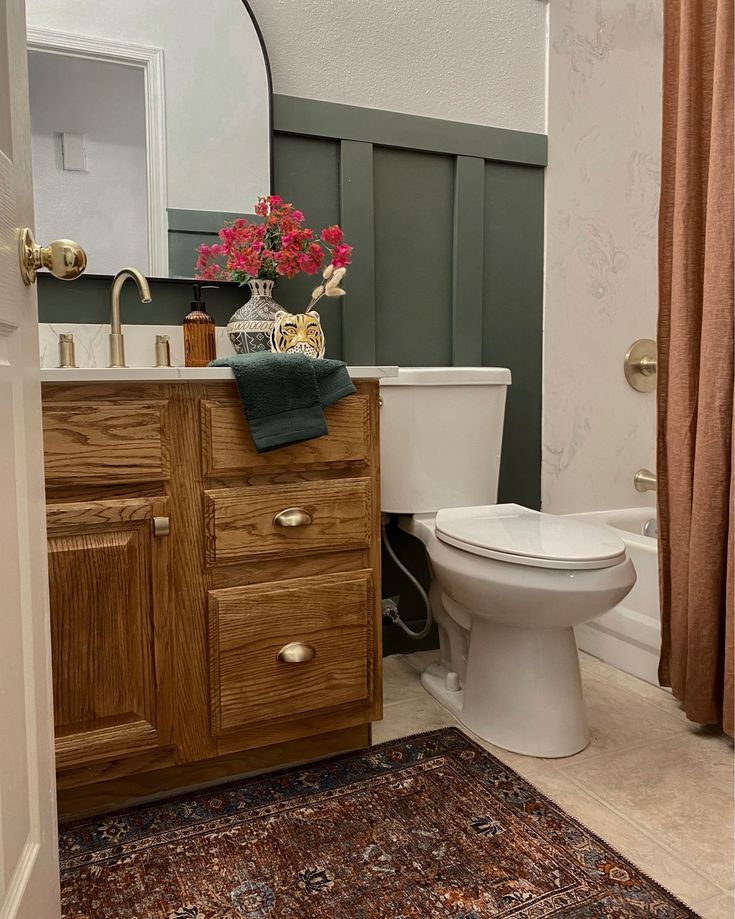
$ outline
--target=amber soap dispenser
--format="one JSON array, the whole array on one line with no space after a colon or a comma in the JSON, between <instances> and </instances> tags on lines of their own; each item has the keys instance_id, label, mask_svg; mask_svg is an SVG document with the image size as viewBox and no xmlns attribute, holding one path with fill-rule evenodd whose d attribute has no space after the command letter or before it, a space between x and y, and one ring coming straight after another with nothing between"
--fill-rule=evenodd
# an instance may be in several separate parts
<instances>
[{"instance_id":1,"label":"amber soap dispenser","mask_svg":"<svg viewBox=\"0 0 735 919\"><path fill-rule=\"evenodd\" d=\"M205 367L216 358L216 348L215 325L214 319L208 314L205 304L202 299L202 284L193 284L194 292L194 299L191 303L191 310L183 321L185 367Z\"/></svg>"}]
</instances>

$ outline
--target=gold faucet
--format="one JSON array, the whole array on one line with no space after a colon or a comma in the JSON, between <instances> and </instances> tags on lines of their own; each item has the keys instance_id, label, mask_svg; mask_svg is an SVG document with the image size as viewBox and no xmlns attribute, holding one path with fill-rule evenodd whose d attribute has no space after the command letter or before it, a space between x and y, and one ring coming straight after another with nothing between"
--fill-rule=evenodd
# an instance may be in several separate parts
<instances>
[{"instance_id":1,"label":"gold faucet","mask_svg":"<svg viewBox=\"0 0 735 919\"><path fill-rule=\"evenodd\" d=\"M120 368L125 367L124 338L121 331L120 312L120 292L126 280L130 278L136 282L141 302L146 303L151 302L151 295L148 281L138 269L130 267L123 269L114 277L111 290L111 310L109 342L109 368Z\"/></svg>"},{"instance_id":2,"label":"gold faucet","mask_svg":"<svg viewBox=\"0 0 735 919\"><path fill-rule=\"evenodd\" d=\"M636 472L633 479L635 489L639 492L643 493L649 491L655 491L657 486L657 477L655 473L643 467Z\"/></svg>"}]
</instances>

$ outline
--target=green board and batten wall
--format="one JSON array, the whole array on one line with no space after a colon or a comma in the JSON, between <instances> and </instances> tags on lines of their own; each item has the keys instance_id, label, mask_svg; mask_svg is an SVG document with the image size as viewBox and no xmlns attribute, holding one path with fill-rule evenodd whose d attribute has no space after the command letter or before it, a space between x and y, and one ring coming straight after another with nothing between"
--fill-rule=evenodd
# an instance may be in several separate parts
<instances>
[{"instance_id":1,"label":"green board and batten wall","mask_svg":"<svg viewBox=\"0 0 735 919\"><path fill-rule=\"evenodd\" d=\"M547 152L546 136L276 95L274 102L275 191L304 211L311 227L340 223L355 250L343 300L319 303L330 355L354 364L445 365L500 365L510 367L514 378L508 397L499 500L539 507L540 472L544 177ZM108 322L109 279L87 278L70 287L46 278L38 285L41 322ZM189 274L197 243L210 238L227 215L169 211L172 274ZM131 289L125 292L123 319L127 323L178 324L187 311L191 290L183 283L153 283L153 302L142 309ZM218 324L223 324L244 298L241 290L232 287L208 291L206 299ZM278 285L276 299L295 312L304 308L315 279L302 277Z\"/></svg>"}]
</instances>

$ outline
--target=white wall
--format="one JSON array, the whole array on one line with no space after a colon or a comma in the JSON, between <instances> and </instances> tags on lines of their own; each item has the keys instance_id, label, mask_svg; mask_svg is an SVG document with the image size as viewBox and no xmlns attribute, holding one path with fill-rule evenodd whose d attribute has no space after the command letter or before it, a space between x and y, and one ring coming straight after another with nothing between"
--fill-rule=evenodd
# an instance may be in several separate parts
<instances>
[{"instance_id":1,"label":"white wall","mask_svg":"<svg viewBox=\"0 0 735 919\"><path fill-rule=\"evenodd\" d=\"M163 49L166 91L168 190L168 206L174 208L250 212L258 195L268 191L267 99L265 69L257 36L241 0L112 0L26 0L28 26L87 36L110 39Z\"/></svg>"},{"instance_id":2,"label":"white wall","mask_svg":"<svg viewBox=\"0 0 735 919\"><path fill-rule=\"evenodd\" d=\"M380 0L251 0L251 5L263 31L277 93L459 121L536 132L545 131L546 34L546 2L540 0Z\"/></svg>"},{"instance_id":3,"label":"white wall","mask_svg":"<svg viewBox=\"0 0 735 919\"><path fill-rule=\"evenodd\" d=\"M544 410L542 493L544 508L553 513L653 504L652 494L641 496L633 489L632 476L641 467L655 468L655 395L632 391L623 377L623 358L630 344L639 337L654 338L657 306L657 222L660 146L662 29L661 0L554 0L550 7L549 90L549 167L547 173Z\"/></svg>"},{"instance_id":4,"label":"white wall","mask_svg":"<svg viewBox=\"0 0 735 919\"><path fill-rule=\"evenodd\" d=\"M45 242L66 236L79 240L87 248L89 273L116 273L120 266L121 253L125 252L125 260L148 272L146 147L144 81L143 72L118 65L37 52L29 54L29 81L32 117L32 148L36 238ZM85 135L87 172L65 171L62 164L61 132Z\"/></svg>"}]
</instances>

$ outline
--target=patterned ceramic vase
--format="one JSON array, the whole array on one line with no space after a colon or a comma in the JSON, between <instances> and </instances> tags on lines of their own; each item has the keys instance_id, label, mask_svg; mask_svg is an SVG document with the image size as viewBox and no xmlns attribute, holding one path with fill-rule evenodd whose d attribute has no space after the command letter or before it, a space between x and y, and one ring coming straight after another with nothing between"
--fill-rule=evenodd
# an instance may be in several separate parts
<instances>
[{"instance_id":1,"label":"patterned ceramic vase","mask_svg":"<svg viewBox=\"0 0 735 919\"><path fill-rule=\"evenodd\" d=\"M274 281L265 279L253 279L248 282L251 292L251 298L232 315L227 327L229 337L237 353L251 353L270 350L271 336L274 326L276 312L282 309L272 296Z\"/></svg>"}]
</instances>

